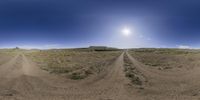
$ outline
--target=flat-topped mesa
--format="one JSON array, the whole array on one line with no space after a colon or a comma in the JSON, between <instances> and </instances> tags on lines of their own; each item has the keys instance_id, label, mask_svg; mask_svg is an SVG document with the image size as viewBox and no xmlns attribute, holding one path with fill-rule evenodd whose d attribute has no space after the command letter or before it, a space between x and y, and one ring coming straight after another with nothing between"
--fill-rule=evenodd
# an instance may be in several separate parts
<instances>
[{"instance_id":1,"label":"flat-topped mesa","mask_svg":"<svg viewBox=\"0 0 200 100\"><path fill-rule=\"evenodd\" d=\"M117 50L119 49L111 47L103 46L90 46L89 49L96 51L108 51Z\"/></svg>"},{"instance_id":2,"label":"flat-topped mesa","mask_svg":"<svg viewBox=\"0 0 200 100\"><path fill-rule=\"evenodd\" d=\"M18 47L13 48L17 50L21 48Z\"/></svg>"}]
</instances>

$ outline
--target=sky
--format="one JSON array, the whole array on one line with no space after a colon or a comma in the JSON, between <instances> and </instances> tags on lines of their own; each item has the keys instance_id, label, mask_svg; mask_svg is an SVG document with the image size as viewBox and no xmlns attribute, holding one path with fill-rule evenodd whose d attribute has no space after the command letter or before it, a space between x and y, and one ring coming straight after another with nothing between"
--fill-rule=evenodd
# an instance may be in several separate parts
<instances>
[{"instance_id":1,"label":"sky","mask_svg":"<svg viewBox=\"0 0 200 100\"><path fill-rule=\"evenodd\" d=\"M86 47L92 45L108 46L122 48L140 48L144 47L167 48L200 48L200 0L0 0L0 48L11 48L17 46L23 48L39 48L43 49L52 48L67 48ZM125 36L122 31L125 27L129 29L132 34Z\"/></svg>"}]
</instances>

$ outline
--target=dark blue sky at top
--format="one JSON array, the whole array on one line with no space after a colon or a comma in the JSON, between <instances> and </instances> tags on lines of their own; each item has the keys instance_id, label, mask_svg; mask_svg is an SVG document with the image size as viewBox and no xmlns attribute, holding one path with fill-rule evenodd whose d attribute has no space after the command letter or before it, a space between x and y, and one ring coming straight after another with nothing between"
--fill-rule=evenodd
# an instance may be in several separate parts
<instances>
[{"instance_id":1,"label":"dark blue sky at top","mask_svg":"<svg viewBox=\"0 0 200 100\"><path fill-rule=\"evenodd\" d=\"M196 47L200 47L200 2L197 0L0 0L0 47L23 46L34 46L39 47L44 46L49 47L53 46L62 47L82 47L92 45L105 45L121 47L134 47L134 45L130 45L124 46L125 44L116 45L120 40L120 38L115 39L111 39L120 33L117 32L121 26L126 25L134 26L134 29L138 31L138 34L142 33L143 37L139 42L146 42L137 44L141 44L141 47L145 47L146 45L154 47L176 47L181 45L185 46ZM151 38L155 42L149 42L144 38ZM139 35L135 35L133 39L137 38ZM133 43L129 41L129 44L136 44L135 42Z\"/></svg>"}]
</instances>

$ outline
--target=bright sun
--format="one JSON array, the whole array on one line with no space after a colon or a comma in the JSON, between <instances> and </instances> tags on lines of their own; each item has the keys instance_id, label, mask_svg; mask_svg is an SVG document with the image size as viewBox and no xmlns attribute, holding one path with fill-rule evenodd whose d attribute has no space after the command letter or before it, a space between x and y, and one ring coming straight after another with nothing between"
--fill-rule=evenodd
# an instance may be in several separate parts
<instances>
[{"instance_id":1,"label":"bright sun","mask_svg":"<svg viewBox=\"0 0 200 100\"><path fill-rule=\"evenodd\" d=\"M131 34L131 30L129 28L125 27L126 28L122 29L122 34L126 36L129 36Z\"/></svg>"}]
</instances>

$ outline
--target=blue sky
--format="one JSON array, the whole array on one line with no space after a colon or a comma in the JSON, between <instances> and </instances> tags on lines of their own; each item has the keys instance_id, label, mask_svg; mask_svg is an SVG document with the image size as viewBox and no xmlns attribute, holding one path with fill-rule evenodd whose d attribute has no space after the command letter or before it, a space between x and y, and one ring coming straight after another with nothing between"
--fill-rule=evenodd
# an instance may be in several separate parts
<instances>
[{"instance_id":1,"label":"blue sky","mask_svg":"<svg viewBox=\"0 0 200 100\"><path fill-rule=\"evenodd\" d=\"M92 45L103 45L122 48L143 47L163 47L196 48L200 48L200 12L200 2L197 0L0 0L0 48L19 46L25 48L61 48L82 47L86 47ZM121 31L124 27L128 27L130 29L132 34L128 37L123 35Z\"/></svg>"}]
</instances>

